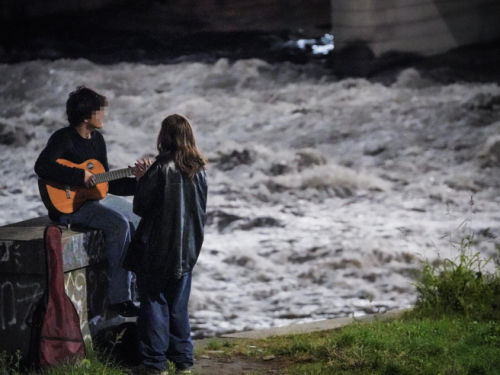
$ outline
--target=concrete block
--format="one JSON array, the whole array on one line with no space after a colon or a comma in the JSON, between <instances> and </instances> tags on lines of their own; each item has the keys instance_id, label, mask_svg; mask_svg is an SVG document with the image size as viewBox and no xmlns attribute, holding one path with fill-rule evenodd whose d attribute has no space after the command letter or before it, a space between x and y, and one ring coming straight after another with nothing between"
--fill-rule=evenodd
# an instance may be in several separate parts
<instances>
[{"instance_id":1,"label":"concrete block","mask_svg":"<svg viewBox=\"0 0 500 375\"><path fill-rule=\"evenodd\" d=\"M350 317L336 318L300 324L294 324L287 326L264 329L253 331L246 331L222 335L223 338L244 339L263 339L274 336L279 336L297 334L302 334L319 331L337 329L356 322L365 322L382 321L392 319L396 319L402 315L407 309L398 309L379 314L370 314L355 318L356 317Z\"/></svg>"},{"instance_id":2,"label":"concrete block","mask_svg":"<svg viewBox=\"0 0 500 375\"><path fill-rule=\"evenodd\" d=\"M25 359L29 348L30 329L25 322L32 307L44 293L46 284L46 265L43 238L45 226L51 222L46 216L0 227L0 351L6 350L9 354L19 350ZM93 335L103 328L124 323L124 319L107 310L108 264L104 254L105 244L103 235L100 230L85 228L62 228L63 257L65 290L72 301L79 315L84 338L91 341Z\"/></svg>"}]
</instances>

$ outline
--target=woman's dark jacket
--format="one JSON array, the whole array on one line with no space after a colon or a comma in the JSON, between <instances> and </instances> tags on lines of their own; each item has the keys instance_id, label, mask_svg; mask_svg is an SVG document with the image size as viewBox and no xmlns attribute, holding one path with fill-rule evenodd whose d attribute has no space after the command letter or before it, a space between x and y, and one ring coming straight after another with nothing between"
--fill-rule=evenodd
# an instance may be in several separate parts
<instances>
[{"instance_id":1,"label":"woman's dark jacket","mask_svg":"<svg viewBox=\"0 0 500 375\"><path fill-rule=\"evenodd\" d=\"M206 174L204 170L200 171L191 179L182 175L176 168L171 154L167 153L158 156L156 160L139 181L133 203L133 211L142 218L128 251L123 267L139 274L154 276L162 279L179 278L192 271L197 261L202 245L204 237L204 227L206 214L207 190Z\"/></svg>"}]
</instances>

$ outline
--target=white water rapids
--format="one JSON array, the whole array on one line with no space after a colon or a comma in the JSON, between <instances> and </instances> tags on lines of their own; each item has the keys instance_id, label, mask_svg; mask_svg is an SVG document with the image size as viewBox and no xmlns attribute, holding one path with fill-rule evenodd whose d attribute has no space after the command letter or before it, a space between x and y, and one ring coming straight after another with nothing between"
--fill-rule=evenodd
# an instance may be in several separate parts
<instances>
[{"instance_id":1,"label":"white water rapids","mask_svg":"<svg viewBox=\"0 0 500 375\"><path fill-rule=\"evenodd\" d=\"M129 166L139 157L155 155L154 145L161 121L167 114L182 113L192 121L199 147L209 159L209 202L205 244L195 271L190 310L194 336L210 335L397 308L411 305L415 300L414 276L421 259L435 260L458 256L457 243L465 235L475 233L476 250L493 257L500 232L500 209L497 136L500 129L499 88L497 84L439 84L421 78L415 70L405 70L390 88L362 79L336 80L316 65L268 64L259 60L236 61L219 60L216 64L188 63L152 66L130 63L102 67L85 60L59 60L0 65L0 226L47 214L38 193L33 164L52 133L67 124L64 114L66 96L82 83L109 97L103 133L107 142L111 169ZM472 195L475 205L468 205Z\"/></svg>"}]
</instances>

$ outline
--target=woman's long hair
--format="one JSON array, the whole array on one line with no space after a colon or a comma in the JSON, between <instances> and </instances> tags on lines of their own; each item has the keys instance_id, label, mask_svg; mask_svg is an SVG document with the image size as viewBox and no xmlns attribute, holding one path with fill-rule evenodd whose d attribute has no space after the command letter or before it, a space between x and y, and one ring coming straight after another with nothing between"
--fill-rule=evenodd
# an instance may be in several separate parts
<instances>
[{"instance_id":1,"label":"woman's long hair","mask_svg":"<svg viewBox=\"0 0 500 375\"><path fill-rule=\"evenodd\" d=\"M162 122L160 131L157 140L157 149L159 154L167 152L172 152L176 168L184 175L191 178L199 171L205 169L205 166L208 162L197 148L192 127L188 119L183 116L177 114L173 114L166 117Z\"/></svg>"}]
</instances>

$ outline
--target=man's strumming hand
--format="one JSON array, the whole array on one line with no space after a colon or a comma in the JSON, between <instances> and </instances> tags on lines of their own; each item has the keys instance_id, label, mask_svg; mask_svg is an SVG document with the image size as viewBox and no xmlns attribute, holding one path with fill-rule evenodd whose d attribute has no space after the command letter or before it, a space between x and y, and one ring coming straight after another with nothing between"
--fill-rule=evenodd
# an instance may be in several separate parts
<instances>
[{"instance_id":1,"label":"man's strumming hand","mask_svg":"<svg viewBox=\"0 0 500 375\"><path fill-rule=\"evenodd\" d=\"M95 175L90 172L89 173L86 169L85 172L84 183L86 188L90 188L96 185L96 179Z\"/></svg>"}]
</instances>

